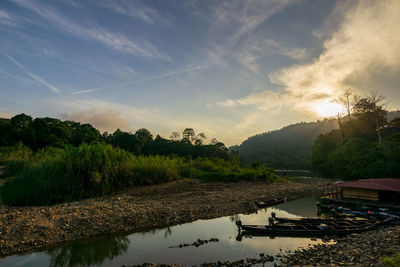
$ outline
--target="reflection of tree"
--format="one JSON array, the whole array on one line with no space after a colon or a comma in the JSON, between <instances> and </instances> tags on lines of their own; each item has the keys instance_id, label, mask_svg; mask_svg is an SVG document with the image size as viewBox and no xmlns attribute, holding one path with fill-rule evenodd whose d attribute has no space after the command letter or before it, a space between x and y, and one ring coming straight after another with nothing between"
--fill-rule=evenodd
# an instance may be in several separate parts
<instances>
[{"instance_id":1,"label":"reflection of tree","mask_svg":"<svg viewBox=\"0 0 400 267\"><path fill-rule=\"evenodd\" d=\"M124 236L122 237L114 237L75 243L64 247L51 249L47 252L50 257L50 266L66 266L70 267L77 266L85 266L100 265L104 260L109 259L111 260L115 257L127 251L130 240Z\"/></svg>"},{"instance_id":2,"label":"reflection of tree","mask_svg":"<svg viewBox=\"0 0 400 267\"><path fill-rule=\"evenodd\" d=\"M168 227L165 229L164 236L166 238L169 236L171 236L172 232L171 228L169 227Z\"/></svg>"},{"instance_id":3,"label":"reflection of tree","mask_svg":"<svg viewBox=\"0 0 400 267\"><path fill-rule=\"evenodd\" d=\"M236 215L230 216L229 217L232 222L236 222L236 221L240 220L240 215L238 214L234 214Z\"/></svg>"}]
</instances>

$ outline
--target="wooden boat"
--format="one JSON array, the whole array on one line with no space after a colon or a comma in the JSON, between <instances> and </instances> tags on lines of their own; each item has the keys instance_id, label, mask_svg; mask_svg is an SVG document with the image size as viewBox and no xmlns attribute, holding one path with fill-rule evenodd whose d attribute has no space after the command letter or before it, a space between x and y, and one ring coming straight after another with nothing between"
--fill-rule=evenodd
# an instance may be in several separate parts
<instances>
[{"instance_id":1,"label":"wooden boat","mask_svg":"<svg viewBox=\"0 0 400 267\"><path fill-rule=\"evenodd\" d=\"M377 221L373 222L360 220L359 221L353 220L322 221L314 220L300 220L296 221L292 219L287 219L285 223L282 217L281 219L281 223L266 225L243 225L239 219L236 223L240 231L246 231L258 234L281 236L314 236L337 235L344 235L354 233L358 233L369 230L383 224L388 223L396 218L391 217L381 221Z\"/></svg>"},{"instance_id":2,"label":"wooden boat","mask_svg":"<svg viewBox=\"0 0 400 267\"><path fill-rule=\"evenodd\" d=\"M317 204L319 211L332 213L336 215L350 215L366 217L386 217L394 215L396 216L400 216L400 211L395 209L393 210L385 208L376 208L362 207L346 208L332 204L330 205Z\"/></svg>"},{"instance_id":3,"label":"wooden boat","mask_svg":"<svg viewBox=\"0 0 400 267\"><path fill-rule=\"evenodd\" d=\"M265 201L257 201L255 202L258 208L262 208L269 207L274 205L279 204L284 202L286 198L275 198Z\"/></svg>"},{"instance_id":4,"label":"wooden boat","mask_svg":"<svg viewBox=\"0 0 400 267\"><path fill-rule=\"evenodd\" d=\"M316 225L325 224L335 226L367 226L371 224L372 223L376 223L376 220L369 220L365 218L362 218L356 217L354 218L275 218L276 225L277 224L284 224L307 225Z\"/></svg>"}]
</instances>

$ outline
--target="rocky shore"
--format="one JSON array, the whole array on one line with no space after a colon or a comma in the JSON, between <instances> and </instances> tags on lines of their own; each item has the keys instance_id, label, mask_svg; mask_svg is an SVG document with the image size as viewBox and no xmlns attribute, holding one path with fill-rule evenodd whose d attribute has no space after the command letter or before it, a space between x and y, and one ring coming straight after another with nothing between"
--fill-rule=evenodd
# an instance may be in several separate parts
<instances>
[{"instance_id":1,"label":"rocky shore","mask_svg":"<svg viewBox=\"0 0 400 267\"><path fill-rule=\"evenodd\" d=\"M383 259L386 255L390 257L400 252L400 225L396 225L369 231L358 234L354 234L341 238L335 238L336 244L322 244L307 248L300 249L289 255L282 255L282 263L288 266L384 266Z\"/></svg>"},{"instance_id":2,"label":"rocky shore","mask_svg":"<svg viewBox=\"0 0 400 267\"><path fill-rule=\"evenodd\" d=\"M282 196L287 194L291 197L299 197L309 195L320 191L325 181L316 179L304 179L294 182L288 181L272 184L265 182L205 183L195 180L184 180L160 185L137 187L125 192L111 196L86 200L47 207L1 207L0 212L0 257L40 250L68 242L117 233L129 233L170 226L194 221L200 219L208 219L242 213L256 212L255 200L259 200Z\"/></svg>"}]
</instances>

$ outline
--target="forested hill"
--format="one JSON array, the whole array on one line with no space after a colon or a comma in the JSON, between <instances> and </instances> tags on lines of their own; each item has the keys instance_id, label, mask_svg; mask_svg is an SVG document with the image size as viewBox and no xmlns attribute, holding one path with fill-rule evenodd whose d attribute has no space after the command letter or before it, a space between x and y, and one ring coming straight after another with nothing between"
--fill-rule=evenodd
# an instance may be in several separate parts
<instances>
[{"instance_id":1,"label":"forested hill","mask_svg":"<svg viewBox=\"0 0 400 267\"><path fill-rule=\"evenodd\" d=\"M319 134L327 133L338 127L337 121L333 119L325 119L325 120L314 122L303 122L287 126L279 130L264 133L250 137L239 146L230 147L230 150L237 150L245 163L259 162L271 167L278 169L311 169L311 150L313 142Z\"/></svg>"},{"instance_id":2,"label":"forested hill","mask_svg":"<svg viewBox=\"0 0 400 267\"><path fill-rule=\"evenodd\" d=\"M231 151L238 151L241 158L247 164L258 162L265 164L270 167L277 169L311 169L311 152L314 141L319 135L328 133L334 129L338 129L338 124L336 119L327 119L315 122L302 122L286 126L281 129L256 135L248 138L240 145L233 146L228 149ZM392 111L387 114L388 122L400 116L400 111Z\"/></svg>"}]
</instances>

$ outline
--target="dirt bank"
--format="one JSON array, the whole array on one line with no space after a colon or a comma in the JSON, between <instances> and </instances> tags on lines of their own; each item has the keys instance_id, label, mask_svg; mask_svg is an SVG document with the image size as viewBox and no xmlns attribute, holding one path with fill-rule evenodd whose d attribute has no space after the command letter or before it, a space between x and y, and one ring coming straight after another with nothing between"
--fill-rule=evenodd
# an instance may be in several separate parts
<instances>
[{"instance_id":1,"label":"dirt bank","mask_svg":"<svg viewBox=\"0 0 400 267\"><path fill-rule=\"evenodd\" d=\"M126 192L117 195L46 207L29 207L23 208L7 207L0 210L0 257L40 250L66 242L98 236L118 233L142 231L156 228L160 228L193 221L256 211L255 200L265 199L282 196L286 194L291 197L307 196L320 190L324 181L315 179L304 179L296 182L286 182L271 184L265 182L203 183L196 180L185 180L161 185L138 187Z\"/></svg>"}]
</instances>

